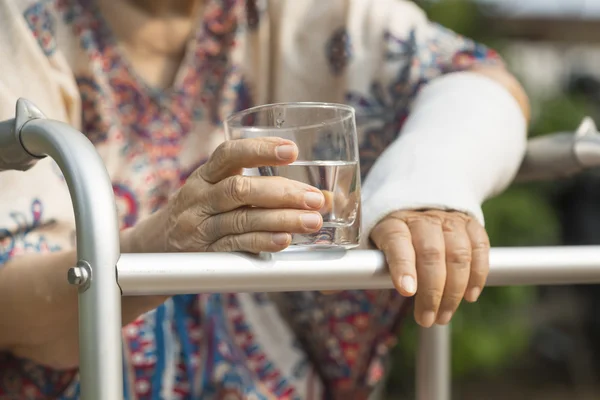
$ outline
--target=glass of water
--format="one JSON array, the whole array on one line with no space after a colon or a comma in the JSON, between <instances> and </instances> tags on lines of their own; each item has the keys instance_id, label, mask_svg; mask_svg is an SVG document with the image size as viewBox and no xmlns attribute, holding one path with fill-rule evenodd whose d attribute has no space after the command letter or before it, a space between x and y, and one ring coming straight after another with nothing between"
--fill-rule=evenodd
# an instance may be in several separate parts
<instances>
[{"instance_id":1,"label":"glass of water","mask_svg":"<svg viewBox=\"0 0 600 400\"><path fill-rule=\"evenodd\" d=\"M290 250L305 250L351 248L358 246L360 231L360 180L357 136L354 109L344 105L324 103L282 103L255 107L232 115L225 122L225 131L228 140L263 137L278 137L294 141L299 150L299 156L294 163L284 166L264 166L245 173L264 176L279 176L300 181L315 187L322 191L326 200L321 212L323 219L322 230L313 234L293 234Z\"/></svg>"}]
</instances>

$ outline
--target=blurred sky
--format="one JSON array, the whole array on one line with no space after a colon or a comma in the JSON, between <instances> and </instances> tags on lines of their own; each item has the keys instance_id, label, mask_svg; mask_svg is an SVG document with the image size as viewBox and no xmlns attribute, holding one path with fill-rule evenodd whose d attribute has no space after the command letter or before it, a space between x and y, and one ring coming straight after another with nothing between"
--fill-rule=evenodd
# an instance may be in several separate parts
<instances>
[{"instance_id":1,"label":"blurred sky","mask_svg":"<svg viewBox=\"0 0 600 400\"><path fill-rule=\"evenodd\" d=\"M510 14L516 16L565 16L585 18L600 18L600 0L477 0L483 3L489 3L496 4Z\"/></svg>"}]
</instances>

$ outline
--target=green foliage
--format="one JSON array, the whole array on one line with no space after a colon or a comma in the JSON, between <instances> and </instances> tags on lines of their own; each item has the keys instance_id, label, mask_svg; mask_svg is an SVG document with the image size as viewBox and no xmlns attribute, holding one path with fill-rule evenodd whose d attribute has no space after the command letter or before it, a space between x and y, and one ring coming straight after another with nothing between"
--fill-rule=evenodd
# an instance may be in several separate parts
<instances>
[{"instance_id":1,"label":"green foliage","mask_svg":"<svg viewBox=\"0 0 600 400\"><path fill-rule=\"evenodd\" d=\"M524 185L511 188L499 196L488 201L483 208L486 219L486 227L492 246L521 246L550 245L558 243L559 225L554 212L543 190L544 186L536 185Z\"/></svg>"},{"instance_id":2,"label":"green foliage","mask_svg":"<svg viewBox=\"0 0 600 400\"><path fill-rule=\"evenodd\" d=\"M535 136L551 132L566 131L571 131L577 128L584 116L593 114L593 110L590 104L581 96L575 96L561 95L555 97L539 101L534 106L536 116L530 130L530 135Z\"/></svg>"},{"instance_id":3,"label":"green foliage","mask_svg":"<svg viewBox=\"0 0 600 400\"><path fill-rule=\"evenodd\" d=\"M418 1L419 6L425 10L430 19L463 35L480 41L485 35L485 27L482 23L481 12L478 5L468 0L457 0L453 1Z\"/></svg>"}]
</instances>

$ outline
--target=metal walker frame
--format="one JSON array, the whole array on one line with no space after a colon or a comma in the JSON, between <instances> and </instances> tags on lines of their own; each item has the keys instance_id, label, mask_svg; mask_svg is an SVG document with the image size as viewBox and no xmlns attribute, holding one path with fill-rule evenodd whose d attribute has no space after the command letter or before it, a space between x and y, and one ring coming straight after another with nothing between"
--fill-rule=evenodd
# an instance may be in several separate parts
<instances>
[{"instance_id":1,"label":"metal walker frame","mask_svg":"<svg viewBox=\"0 0 600 400\"><path fill-rule=\"evenodd\" d=\"M112 186L102 160L89 140L81 133L66 124L48 119L29 101L21 99L17 102L15 118L0 123L0 170L27 170L40 158L48 156L55 160L66 179L74 208L77 233L77 265L69 270L68 282L79 287L79 327L81 400L115 400L123 398L123 385L121 343L121 296L134 295L179 294L205 292L324 290L341 289L392 289L392 284L388 275L383 255L377 251L324 252L287 256L254 256L236 253L120 254L117 216ZM600 246L575 247L495 248L491 250L488 286L600 283ZM555 179L600 165L600 136L591 120L586 118L576 133L557 133L531 140L517 180ZM421 329L417 360L416 396L418 400L450 400L450 327L436 326L429 329Z\"/></svg>"}]
</instances>

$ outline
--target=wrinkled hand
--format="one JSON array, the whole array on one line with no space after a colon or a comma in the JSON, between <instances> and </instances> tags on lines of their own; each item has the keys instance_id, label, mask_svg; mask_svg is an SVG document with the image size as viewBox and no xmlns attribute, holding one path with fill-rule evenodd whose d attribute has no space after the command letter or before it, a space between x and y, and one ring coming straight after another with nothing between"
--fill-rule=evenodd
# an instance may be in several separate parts
<instances>
[{"instance_id":1,"label":"wrinkled hand","mask_svg":"<svg viewBox=\"0 0 600 400\"><path fill-rule=\"evenodd\" d=\"M282 250L290 244L291 233L314 232L320 230L322 219L319 210L325 203L323 194L317 189L305 184L280 177L241 177L242 168L283 165L293 162L299 151L291 141L264 138L226 142L215 151L208 162L196 170L165 207L121 235L122 247L130 251L151 252L178 251L244 251L253 252ZM26 269L44 264L42 259L56 258L55 265L65 265L62 269L43 268L30 271L33 277L27 285L33 289L14 299L15 308L22 309L22 318L32 323L15 343L10 345L10 351L17 356L59 369L75 368L79 361L76 288L65 285L66 269L76 261L75 252L58 252L51 254L33 255L33 261L24 265L25 270L15 276L15 282L29 276ZM128 296L123 298L122 309L123 322L127 323L164 302L167 296Z\"/></svg>"},{"instance_id":2,"label":"wrinkled hand","mask_svg":"<svg viewBox=\"0 0 600 400\"><path fill-rule=\"evenodd\" d=\"M429 327L436 323L443 325L449 323L462 299L472 302L477 300L485 284L489 269L489 239L483 226L476 220L463 213L434 210L426 211L398 211L385 218L372 231L371 238L375 245L384 252L395 288L404 296L412 296L416 294L415 309L415 319L422 327Z\"/></svg>"},{"instance_id":3,"label":"wrinkled hand","mask_svg":"<svg viewBox=\"0 0 600 400\"><path fill-rule=\"evenodd\" d=\"M243 168L285 165L294 162L299 151L293 142L278 138L258 138L226 141L212 155L209 161L195 171L166 207L167 219L165 230L165 251L188 251L192 252L215 251L276 252L284 249L291 243L291 233L314 233L322 227L322 218L319 212L325 202L323 194L316 188L300 182L280 177L241 176Z\"/></svg>"}]
</instances>

